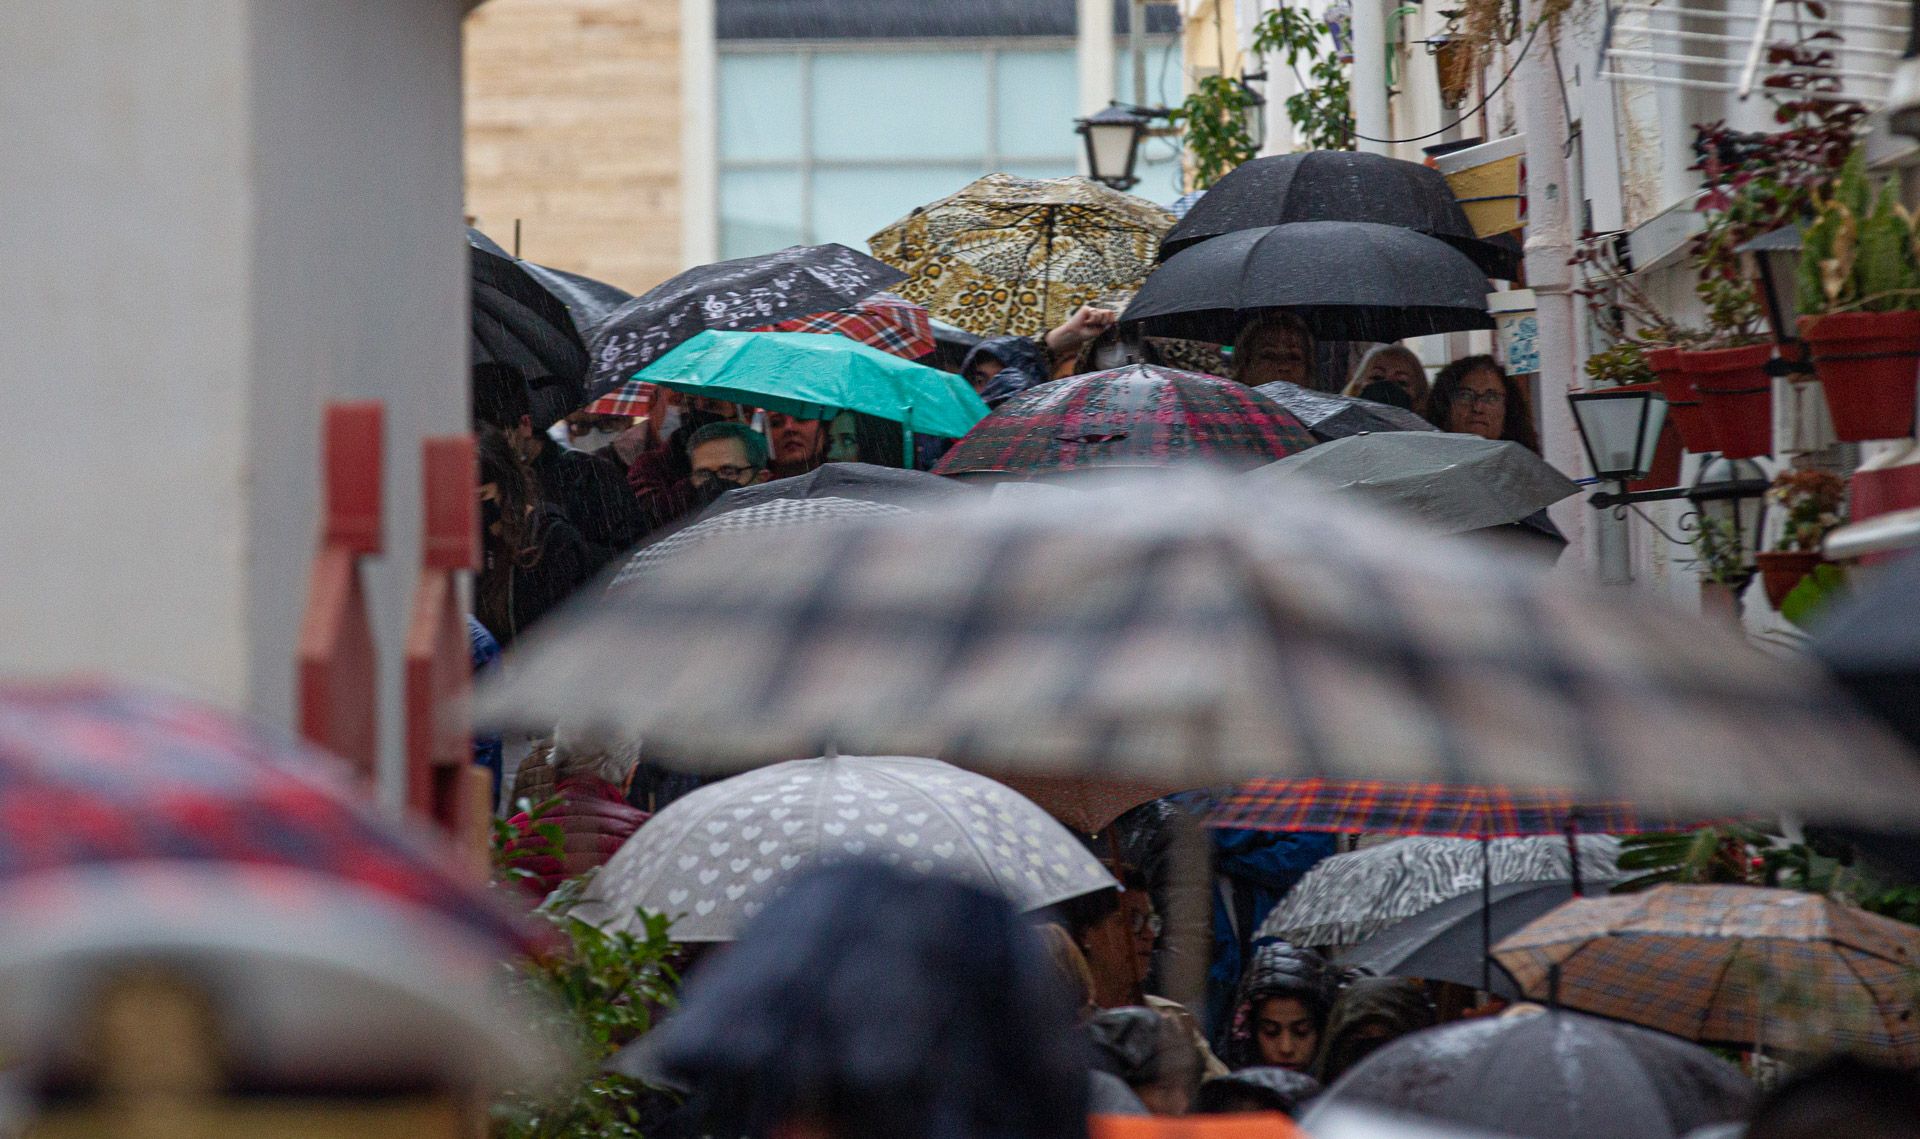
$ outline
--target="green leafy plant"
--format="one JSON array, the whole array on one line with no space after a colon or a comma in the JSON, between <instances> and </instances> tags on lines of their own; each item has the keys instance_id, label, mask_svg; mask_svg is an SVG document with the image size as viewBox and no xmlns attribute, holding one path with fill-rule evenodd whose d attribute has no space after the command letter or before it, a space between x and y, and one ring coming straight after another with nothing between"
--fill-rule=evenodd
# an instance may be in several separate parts
<instances>
[{"instance_id":1,"label":"green leafy plant","mask_svg":"<svg viewBox=\"0 0 1920 1139\"><path fill-rule=\"evenodd\" d=\"M1246 112L1258 104L1254 93L1238 80L1217 75L1202 78L1184 102L1170 113L1170 121L1182 129L1184 145L1190 160L1190 189L1205 189L1236 167L1252 158L1257 150L1246 124Z\"/></svg>"},{"instance_id":2,"label":"green leafy plant","mask_svg":"<svg viewBox=\"0 0 1920 1139\"><path fill-rule=\"evenodd\" d=\"M1309 15L1304 8L1281 6L1267 11L1254 27L1252 50L1283 62L1300 76L1300 90L1287 98L1284 106L1303 149L1349 150L1354 146L1348 66L1328 41L1326 23Z\"/></svg>"},{"instance_id":3,"label":"green leafy plant","mask_svg":"<svg viewBox=\"0 0 1920 1139\"><path fill-rule=\"evenodd\" d=\"M1594 387L1608 387L1655 382L1657 377L1645 359L1646 343L1627 339L1589 357L1585 365L1585 370Z\"/></svg>"},{"instance_id":4,"label":"green leafy plant","mask_svg":"<svg viewBox=\"0 0 1920 1139\"><path fill-rule=\"evenodd\" d=\"M1752 570L1747 563L1745 550L1738 527L1732 518L1703 514L1692 540L1695 557L1701 568L1703 580L1710 583L1740 587L1751 578Z\"/></svg>"},{"instance_id":5,"label":"green leafy plant","mask_svg":"<svg viewBox=\"0 0 1920 1139\"><path fill-rule=\"evenodd\" d=\"M1848 593L1844 572L1834 564L1821 563L1798 582L1782 601L1779 612L1783 618L1797 626L1806 627L1820 612Z\"/></svg>"},{"instance_id":6,"label":"green leafy plant","mask_svg":"<svg viewBox=\"0 0 1920 1139\"><path fill-rule=\"evenodd\" d=\"M1867 175L1863 150L1853 151L1831 193L1818 201L1816 216L1805 232L1797 282L1800 310L1808 315L1858 311L1883 312L1920 309L1920 252L1916 252L1914 219L1903 207L1892 184L1876 189Z\"/></svg>"},{"instance_id":7,"label":"green leafy plant","mask_svg":"<svg viewBox=\"0 0 1920 1139\"><path fill-rule=\"evenodd\" d=\"M1846 495L1846 484L1830 472L1809 468L1796 468L1784 471L1775 477L1767 492L1768 502L1784 511L1784 521L1776 549L1782 551L1818 551L1826 535L1843 521L1840 511Z\"/></svg>"},{"instance_id":8,"label":"green leafy plant","mask_svg":"<svg viewBox=\"0 0 1920 1139\"><path fill-rule=\"evenodd\" d=\"M1689 832L1641 834L1623 837L1616 865L1621 871L1637 872L1613 886L1615 893L1631 892L1662 884L1749 884L1755 881L1755 849L1767 836L1756 828L1739 825L1703 828Z\"/></svg>"}]
</instances>

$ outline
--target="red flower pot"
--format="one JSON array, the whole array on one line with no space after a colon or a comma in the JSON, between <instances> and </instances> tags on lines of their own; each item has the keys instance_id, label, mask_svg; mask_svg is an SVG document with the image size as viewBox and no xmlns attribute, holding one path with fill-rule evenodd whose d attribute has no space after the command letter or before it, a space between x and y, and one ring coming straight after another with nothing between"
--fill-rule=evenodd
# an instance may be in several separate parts
<instances>
[{"instance_id":1,"label":"red flower pot","mask_svg":"<svg viewBox=\"0 0 1920 1139\"><path fill-rule=\"evenodd\" d=\"M1837 438L1846 442L1910 436L1913 432L1916 406L1916 383L1920 381L1920 311L1876 313L1840 313L1800 319L1801 336L1811 347L1815 374L1822 385Z\"/></svg>"},{"instance_id":2,"label":"red flower pot","mask_svg":"<svg viewBox=\"0 0 1920 1139\"><path fill-rule=\"evenodd\" d=\"M1818 551L1797 551L1773 551L1758 553L1756 559L1763 581L1763 588L1771 606L1777 611L1792 589L1818 565L1826 561Z\"/></svg>"},{"instance_id":3,"label":"red flower pot","mask_svg":"<svg viewBox=\"0 0 1920 1139\"><path fill-rule=\"evenodd\" d=\"M1644 353L1644 359L1655 374L1668 403L1668 421L1674 425L1686 450L1696 453L1714 452L1720 450L1711 422L1701 401L1692 378L1684 369L1679 348L1650 349Z\"/></svg>"},{"instance_id":4,"label":"red flower pot","mask_svg":"<svg viewBox=\"0 0 1920 1139\"><path fill-rule=\"evenodd\" d=\"M1764 344L1737 348L1681 352L1681 360L1700 397L1721 453L1728 458L1749 458L1772 452L1772 383L1764 368L1773 355L1773 346Z\"/></svg>"}]
</instances>

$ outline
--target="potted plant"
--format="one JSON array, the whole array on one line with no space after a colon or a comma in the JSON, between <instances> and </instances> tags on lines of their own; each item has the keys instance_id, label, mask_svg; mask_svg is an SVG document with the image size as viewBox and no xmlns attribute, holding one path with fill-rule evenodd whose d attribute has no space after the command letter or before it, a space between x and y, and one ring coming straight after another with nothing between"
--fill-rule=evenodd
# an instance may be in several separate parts
<instances>
[{"instance_id":1,"label":"potted plant","mask_svg":"<svg viewBox=\"0 0 1920 1139\"><path fill-rule=\"evenodd\" d=\"M1647 359L1649 344L1638 340L1625 340L1588 358L1585 369L1593 387L1620 390L1644 390L1664 398L1662 387ZM1679 485L1683 444L1670 413L1663 425L1647 476L1626 483L1626 489L1635 492L1665 489Z\"/></svg>"},{"instance_id":2,"label":"potted plant","mask_svg":"<svg viewBox=\"0 0 1920 1139\"><path fill-rule=\"evenodd\" d=\"M1699 339L1700 333L1680 328L1663 313L1626 266L1616 235L1588 234L1577 245L1571 263L1582 270L1583 283L1573 291L1587 301L1589 315L1603 332L1616 342L1615 348L1591 357L1585 367L1596 385L1619 385L1643 382L1656 382L1668 405L1667 419L1683 448L1700 454L1720 450L1691 379L1680 367L1679 356L1685 345ZM1661 447L1668 449L1664 431Z\"/></svg>"},{"instance_id":3,"label":"potted plant","mask_svg":"<svg viewBox=\"0 0 1920 1139\"><path fill-rule=\"evenodd\" d=\"M1834 474L1815 469L1791 469L1777 475L1767 493L1767 503L1785 512L1780 535L1774 549L1755 555L1769 602L1777 610L1795 586L1825 560L1820 549L1825 536L1842 522L1841 509L1845 496L1845 483Z\"/></svg>"},{"instance_id":4,"label":"potted plant","mask_svg":"<svg viewBox=\"0 0 1920 1139\"><path fill-rule=\"evenodd\" d=\"M1801 336L1810 346L1815 374L1823 389L1837 439L1851 441L1910 436L1914 430L1916 377L1920 372L1920 256L1915 256L1913 219L1900 204L1891 184L1876 192L1865 174L1863 153L1856 149L1832 193L1819 202L1817 216L1804 235L1798 284Z\"/></svg>"},{"instance_id":5,"label":"potted plant","mask_svg":"<svg viewBox=\"0 0 1920 1139\"><path fill-rule=\"evenodd\" d=\"M1739 597L1755 571L1747 563L1739 529L1732 518L1704 514L1692 542L1701 575L1701 610L1704 615L1729 620L1737 627L1741 621Z\"/></svg>"}]
</instances>

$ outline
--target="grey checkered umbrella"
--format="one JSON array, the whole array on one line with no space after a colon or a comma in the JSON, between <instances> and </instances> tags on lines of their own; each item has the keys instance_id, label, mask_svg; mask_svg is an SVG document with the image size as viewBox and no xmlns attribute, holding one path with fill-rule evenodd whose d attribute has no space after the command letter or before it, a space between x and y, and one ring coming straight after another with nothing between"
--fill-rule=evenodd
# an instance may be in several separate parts
<instances>
[{"instance_id":1,"label":"grey checkered umbrella","mask_svg":"<svg viewBox=\"0 0 1920 1139\"><path fill-rule=\"evenodd\" d=\"M607 597L558 617L515 644L502 681L482 691L483 719L534 727L572 721L624 730L714 771L820 752L935 755L987 771L1129 775L1189 787L1259 776L1300 775L1563 789L1582 798L1636 800L1655 813L1778 809L1882 823L1920 818L1920 761L1843 699L1810 661L1761 653L1736 634L1666 607L1655 597L1612 592L1534 573L1531 563L1452 541L1352 503L1332 504L1306 489L1257 504L1218 477L1169 473L1072 494L991 499L900 516L716 536Z\"/></svg>"},{"instance_id":2,"label":"grey checkered umbrella","mask_svg":"<svg viewBox=\"0 0 1920 1139\"><path fill-rule=\"evenodd\" d=\"M909 513L903 506L834 497L807 499L777 499L711 516L636 549L616 575L609 588L620 590L669 559L686 552L706 540L727 534L895 516Z\"/></svg>"}]
</instances>

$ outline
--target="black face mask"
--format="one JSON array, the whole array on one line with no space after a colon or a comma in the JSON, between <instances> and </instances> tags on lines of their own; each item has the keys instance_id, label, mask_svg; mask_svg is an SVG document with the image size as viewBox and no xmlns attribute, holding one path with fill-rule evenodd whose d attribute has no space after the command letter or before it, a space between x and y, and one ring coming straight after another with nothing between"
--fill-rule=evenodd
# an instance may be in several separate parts
<instances>
[{"instance_id":1,"label":"black face mask","mask_svg":"<svg viewBox=\"0 0 1920 1139\"><path fill-rule=\"evenodd\" d=\"M693 485L694 510L698 510L712 503L727 491L738 489L744 484L731 483L716 477L703 484Z\"/></svg>"}]
</instances>

